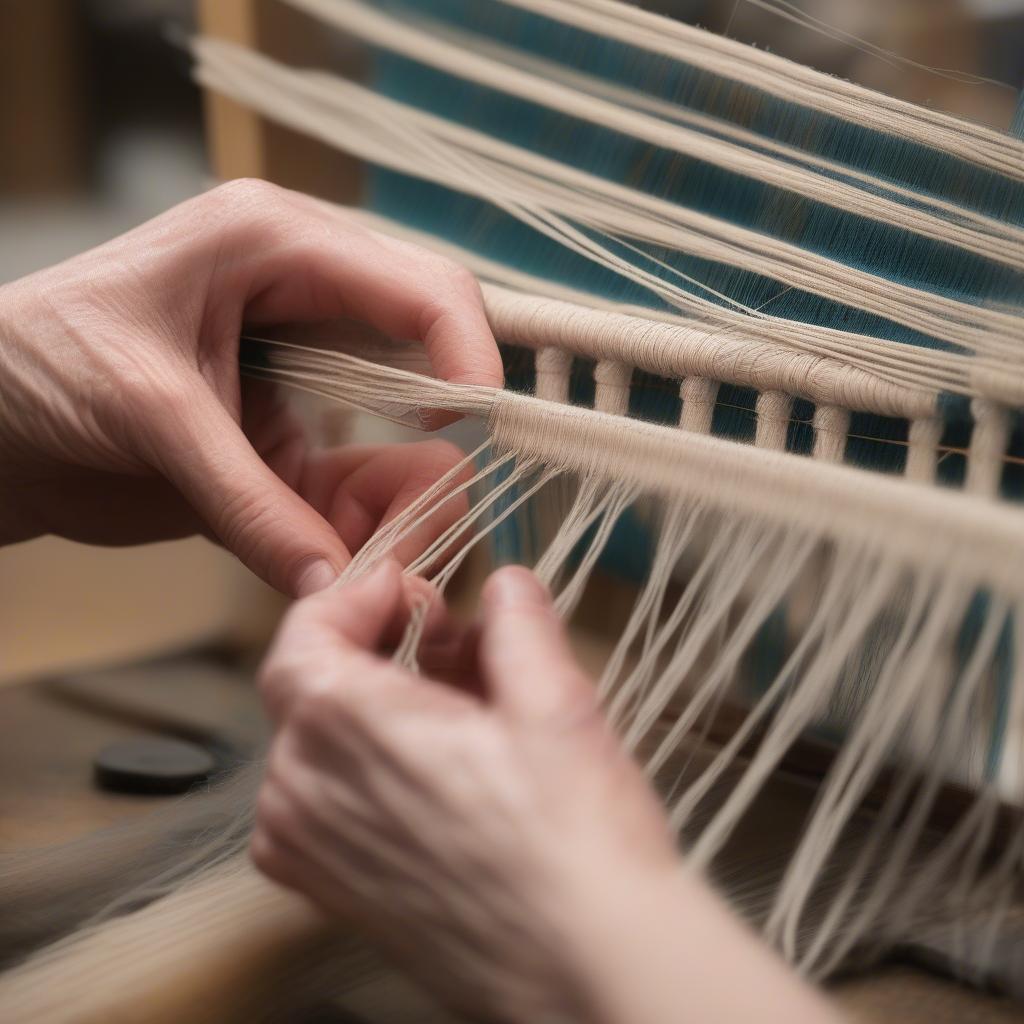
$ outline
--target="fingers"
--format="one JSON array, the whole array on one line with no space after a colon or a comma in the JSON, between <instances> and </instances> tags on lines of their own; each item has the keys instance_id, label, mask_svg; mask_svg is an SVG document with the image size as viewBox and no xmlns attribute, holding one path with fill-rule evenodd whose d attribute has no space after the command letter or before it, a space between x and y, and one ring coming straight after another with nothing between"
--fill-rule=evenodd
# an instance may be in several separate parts
<instances>
[{"instance_id":1,"label":"fingers","mask_svg":"<svg viewBox=\"0 0 1024 1024\"><path fill-rule=\"evenodd\" d=\"M357 552L379 527L393 519L465 458L463 451L448 442L434 440L415 444L351 447L318 455L308 460L300 487L301 491L332 525L352 552ZM466 511L469 499L464 494L434 503L434 511L394 548L391 554L403 565L409 564ZM452 490L473 471L468 465L451 483Z\"/></svg>"},{"instance_id":2,"label":"fingers","mask_svg":"<svg viewBox=\"0 0 1024 1024\"><path fill-rule=\"evenodd\" d=\"M356 296L358 318L387 331L380 314L402 318L404 330L390 333L423 341L436 376L452 382L500 387L503 381L502 363L486 315L479 285L472 273L458 263L414 244L359 226L365 238L371 240L388 267L389 273L374 277L374 285L382 289L381 295L372 289ZM349 220L344 226L351 231L353 225Z\"/></svg>"},{"instance_id":3,"label":"fingers","mask_svg":"<svg viewBox=\"0 0 1024 1024\"><path fill-rule=\"evenodd\" d=\"M165 476L173 482L222 543L248 567L275 588L293 596L302 596L322 589L334 581L350 560L349 550L328 523L264 463L218 398L200 381L185 389L176 404L165 403L158 417L148 416L149 455Z\"/></svg>"},{"instance_id":4,"label":"fingers","mask_svg":"<svg viewBox=\"0 0 1024 1024\"><path fill-rule=\"evenodd\" d=\"M255 824L250 843L250 856L256 867L275 882L308 895L333 894L339 888L335 874L321 867L321 857L316 856L321 847L320 835L309 826L309 815L300 811L301 805L289 791L284 791L278 780L282 773L268 770L261 787L257 804Z\"/></svg>"},{"instance_id":5,"label":"fingers","mask_svg":"<svg viewBox=\"0 0 1024 1024\"><path fill-rule=\"evenodd\" d=\"M430 251L367 229L363 224L324 204L262 182L234 182L210 195L237 206L242 224L233 234L236 247L252 251L254 231L259 239L258 256L245 272L251 276L247 319L264 322L309 321L345 316L361 320L396 338L423 341L436 375L453 382L501 386L502 374L500 357L485 314L478 284L466 269Z\"/></svg>"},{"instance_id":6,"label":"fingers","mask_svg":"<svg viewBox=\"0 0 1024 1024\"><path fill-rule=\"evenodd\" d=\"M483 590L483 618L480 642L480 662L490 695L497 707L515 718L531 724L544 723L568 726L597 714L595 688L580 668L570 648L564 627L554 611L548 591L529 570L515 565L498 570L490 577Z\"/></svg>"},{"instance_id":7,"label":"fingers","mask_svg":"<svg viewBox=\"0 0 1024 1024\"><path fill-rule=\"evenodd\" d=\"M340 586L329 588L294 607L296 623L321 625L329 630L340 650L357 649L375 653L386 640L394 637L397 628L403 628L408 619L409 605L400 568L394 560L386 559L364 576Z\"/></svg>"},{"instance_id":8,"label":"fingers","mask_svg":"<svg viewBox=\"0 0 1024 1024\"><path fill-rule=\"evenodd\" d=\"M282 722L299 699L316 699L339 686L364 677L374 665L374 654L387 639L396 642L408 619L408 606L400 572L396 563L389 560L358 580L322 591L294 605L285 618L261 669L259 684L267 711L273 721Z\"/></svg>"},{"instance_id":9,"label":"fingers","mask_svg":"<svg viewBox=\"0 0 1024 1024\"><path fill-rule=\"evenodd\" d=\"M479 626L475 624L467 626L447 611L443 603L439 601L437 606L440 610L428 624L416 653L417 661L421 672L482 702L487 696L480 675L479 643L480 633Z\"/></svg>"},{"instance_id":10,"label":"fingers","mask_svg":"<svg viewBox=\"0 0 1024 1024\"><path fill-rule=\"evenodd\" d=\"M202 380L196 380L178 414L167 401L160 402L159 417L148 416L156 434L150 455L224 544L266 582L293 596L306 596L330 584L377 529L398 514L464 459L464 453L451 443L435 440L413 444L354 446L310 456L299 423L281 406L268 406L267 420L257 422L248 407L242 425L258 446L258 452ZM468 502L464 494L437 503L435 510L393 549L392 556L407 565L464 513ZM452 483L452 489L472 470L468 467Z\"/></svg>"}]
</instances>

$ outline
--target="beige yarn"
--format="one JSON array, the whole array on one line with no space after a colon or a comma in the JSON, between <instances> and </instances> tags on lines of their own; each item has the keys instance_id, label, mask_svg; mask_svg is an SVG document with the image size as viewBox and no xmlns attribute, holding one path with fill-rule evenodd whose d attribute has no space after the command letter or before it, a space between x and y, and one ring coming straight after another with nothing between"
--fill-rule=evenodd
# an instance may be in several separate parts
<instances>
[{"instance_id":1,"label":"beige yarn","mask_svg":"<svg viewBox=\"0 0 1024 1024\"><path fill-rule=\"evenodd\" d=\"M199 39L194 45L199 80L292 125L381 164L483 196L568 247L642 285L687 315L701 319L690 330L709 339L709 351L720 351L723 333L842 360L845 377L857 366L891 383L912 388L956 392L1016 404L1024 402L1024 357L1018 344L1019 318L1009 312L978 307L888 281L770 238L598 179L388 101L351 83L295 72L229 44ZM671 245L711 259L774 276L781 284L845 302L976 352L970 358L782 319L748 307L730 309L639 269L578 233L566 217L602 230L623 243L626 236ZM459 251L462 261L484 275L542 294L559 290ZM526 165L543 167L543 175L509 182L510 153ZM494 158L491 163L458 147L468 134ZM970 250L970 237L956 223L949 225L948 241ZM1013 254L1013 244L993 233L986 253ZM538 326L558 324L552 310L545 310L525 332L536 339ZM855 408L875 409L868 399L838 400ZM564 191L552 204L552 178L562 178ZM425 123L441 133L436 139L419 134ZM344 99L344 113L330 112L325 96L334 104ZM898 204L887 215L898 220L909 208ZM592 297L580 297L585 304L601 305ZM659 314L645 309L644 318L655 319ZM790 384L779 388L799 395Z\"/></svg>"},{"instance_id":2,"label":"beige yarn","mask_svg":"<svg viewBox=\"0 0 1024 1024\"><path fill-rule=\"evenodd\" d=\"M514 6L687 63L734 81L743 82L776 97L887 134L949 153L1018 180L1024 180L1024 143L988 127L878 93L841 78L826 75L766 51L751 48L736 41L617 0L503 0Z\"/></svg>"}]
</instances>

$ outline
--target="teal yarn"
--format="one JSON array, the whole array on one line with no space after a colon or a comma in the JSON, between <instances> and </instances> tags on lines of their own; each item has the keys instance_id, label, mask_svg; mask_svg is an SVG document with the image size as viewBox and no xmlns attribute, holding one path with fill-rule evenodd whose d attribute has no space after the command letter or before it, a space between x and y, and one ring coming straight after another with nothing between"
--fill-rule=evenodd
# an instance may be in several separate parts
<instances>
[{"instance_id":1,"label":"teal yarn","mask_svg":"<svg viewBox=\"0 0 1024 1024\"><path fill-rule=\"evenodd\" d=\"M610 181L782 240L880 278L981 307L1001 307L1024 314L1024 274L892 224L870 220L576 118L465 81L392 53L375 53L374 86L382 94ZM850 183L849 172L868 172L881 180L874 192L894 198L886 184L913 190L924 205L928 198L947 200L1014 225L1024 225L1024 186L948 153L823 114L673 60L489 0L378 0L379 7L406 20L471 34L484 40L747 130L768 143L782 143L836 164L826 175ZM665 311L671 308L649 289L577 254L490 203L393 171L375 170L371 177L370 206L384 215L531 275L615 302ZM965 349L844 303L780 285L767 276L650 245L638 245L639 252L574 225L611 252L655 277L718 305L724 302L699 285L773 316L933 350L966 353ZM873 471L900 475L906 467L909 422L853 409L843 461ZM962 488L973 426L969 399L949 393L940 397L939 413L944 422L936 478L938 486ZM650 527L631 513L618 522L601 562L604 569L631 581L644 579L655 543ZM662 424L679 423L679 381L634 371L629 400L629 415ZM755 438L755 392L725 383L718 388L710 433L747 444ZM785 608L780 608L749 651L753 680L769 678L785 657ZM989 749L990 771L997 762L1005 734L1010 660L1015 639L1008 623L998 649L1004 678L996 686ZM1024 501L1024 418L1016 417L1000 488L1007 500ZM814 404L795 399L786 436L786 450L803 457L812 453ZM529 392L535 387L531 353L506 348L508 386ZM594 403L592 364L576 359L570 379L570 401L587 407ZM496 532L495 547L502 561L522 555L526 539L512 522ZM1024 139L1024 96L1010 131Z\"/></svg>"}]
</instances>

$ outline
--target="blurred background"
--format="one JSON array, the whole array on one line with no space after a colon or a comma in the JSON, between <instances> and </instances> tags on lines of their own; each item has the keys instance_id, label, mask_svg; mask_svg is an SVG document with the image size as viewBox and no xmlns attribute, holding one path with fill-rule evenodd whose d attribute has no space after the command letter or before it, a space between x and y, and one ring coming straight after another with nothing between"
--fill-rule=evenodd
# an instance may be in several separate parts
<instances>
[{"instance_id":1,"label":"blurred background","mask_svg":"<svg viewBox=\"0 0 1024 1024\"><path fill-rule=\"evenodd\" d=\"M167 26L189 26L194 18L191 0L1 0L0 5L0 283L67 258L120 233L207 187L211 181L204 152L201 96L189 81L187 55L168 41ZM95 549L50 537L0 550L0 680L15 680L54 670L133 659L210 641L257 642L274 617L277 601L213 545L199 539L134 549Z\"/></svg>"},{"instance_id":2,"label":"blurred background","mask_svg":"<svg viewBox=\"0 0 1024 1024\"><path fill-rule=\"evenodd\" d=\"M0 0L0 284L58 261L113 236L214 183L204 143L203 99L190 81L187 57L171 40L197 24L195 0ZM127 550L96 549L48 538L0 550L0 683L77 667L125 661L213 643L253 654L264 643L282 607L280 600L212 545L199 539ZM889 93L1006 128L1014 116L1018 88L1024 80L1024 0L806 0L769 9L759 0L663 0L650 6ZM266 24L282 14L278 0L202 0L206 19L231 19L256 9ZM962 74L937 74L924 68L948 69L993 80L964 82Z\"/></svg>"}]
</instances>

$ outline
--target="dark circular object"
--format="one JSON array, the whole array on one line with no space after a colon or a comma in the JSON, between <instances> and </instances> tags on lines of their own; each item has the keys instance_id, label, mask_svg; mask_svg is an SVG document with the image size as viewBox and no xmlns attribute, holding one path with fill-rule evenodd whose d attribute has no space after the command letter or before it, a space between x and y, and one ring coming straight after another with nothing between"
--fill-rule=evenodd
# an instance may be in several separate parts
<instances>
[{"instance_id":1,"label":"dark circular object","mask_svg":"<svg viewBox=\"0 0 1024 1024\"><path fill-rule=\"evenodd\" d=\"M104 747L95 757L93 764L96 784L101 788L112 792L156 795L161 794L178 794L207 779L216 766L215 758L203 747L193 743L165 737L146 736L121 740Z\"/></svg>"}]
</instances>

